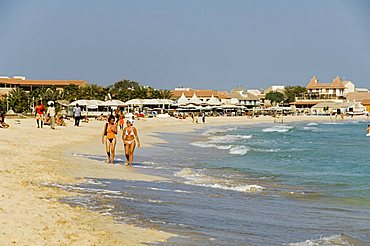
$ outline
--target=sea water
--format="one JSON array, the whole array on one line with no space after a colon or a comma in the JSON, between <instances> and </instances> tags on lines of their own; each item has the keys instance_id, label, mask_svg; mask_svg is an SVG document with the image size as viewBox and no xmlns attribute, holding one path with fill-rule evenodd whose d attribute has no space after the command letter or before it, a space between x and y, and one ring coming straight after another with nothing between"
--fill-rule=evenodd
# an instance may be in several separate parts
<instances>
[{"instance_id":1,"label":"sea water","mask_svg":"<svg viewBox=\"0 0 370 246\"><path fill-rule=\"evenodd\" d=\"M136 168L144 172L165 176L169 180L158 182L126 181L110 179L88 179L87 183L76 186L64 186L60 188L77 191L84 195L64 199L70 204L83 206L114 217L118 221L171 232L181 235L163 244L174 245L370 245L370 137L366 137L367 122L354 121L346 122L283 124L225 127L216 128L206 127L194 132L177 134L159 133L168 143L141 150L136 157ZM105 156L85 156L103 162ZM117 161L123 161L122 155Z\"/></svg>"}]
</instances>

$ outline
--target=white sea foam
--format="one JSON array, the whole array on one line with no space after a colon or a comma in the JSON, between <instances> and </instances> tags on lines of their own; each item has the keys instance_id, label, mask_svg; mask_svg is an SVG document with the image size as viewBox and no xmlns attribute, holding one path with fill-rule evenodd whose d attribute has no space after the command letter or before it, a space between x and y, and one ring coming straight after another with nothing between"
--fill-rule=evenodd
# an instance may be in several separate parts
<instances>
[{"instance_id":1,"label":"white sea foam","mask_svg":"<svg viewBox=\"0 0 370 246\"><path fill-rule=\"evenodd\" d=\"M246 184L240 185L230 185L228 181L228 180L216 178L205 175L200 171L196 171L190 168L185 168L173 174L176 175L174 176L185 178L186 180L186 184L194 185L199 186L215 188L216 189L229 190L241 192L259 192L265 189L264 187L257 185L250 185Z\"/></svg>"},{"instance_id":2,"label":"white sea foam","mask_svg":"<svg viewBox=\"0 0 370 246\"><path fill-rule=\"evenodd\" d=\"M291 243L287 245L294 246L349 246L354 245L346 240L344 240L342 235L332 235L330 236L325 237L321 237L318 239L314 239L303 241L304 242L292 243Z\"/></svg>"},{"instance_id":3,"label":"white sea foam","mask_svg":"<svg viewBox=\"0 0 370 246\"><path fill-rule=\"evenodd\" d=\"M263 190L264 188L264 187L257 185L245 185L233 186L229 186L217 184L201 184L201 186L203 186L208 187L221 189L226 190L230 190L242 192L259 192Z\"/></svg>"},{"instance_id":4,"label":"white sea foam","mask_svg":"<svg viewBox=\"0 0 370 246\"><path fill-rule=\"evenodd\" d=\"M280 133L287 132L295 127L292 126L286 125L277 125L275 126L263 129L262 131L265 132L278 132Z\"/></svg>"},{"instance_id":5,"label":"white sea foam","mask_svg":"<svg viewBox=\"0 0 370 246\"><path fill-rule=\"evenodd\" d=\"M310 122L312 123L308 123L307 126L318 126L319 124L315 122Z\"/></svg>"},{"instance_id":6,"label":"white sea foam","mask_svg":"<svg viewBox=\"0 0 370 246\"><path fill-rule=\"evenodd\" d=\"M230 154L237 155L243 155L247 154L247 153L250 149L246 146L234 146L236 147L232 147L229 151Z\"/></svg>"},{"instance_id":7,"label":"white sea foam","mask_svg":"<svg viewBox=\"0 0 370 246\"><path fill-rule=\"evenodd\" d=\"M155 200L149 199L148 201L152 203L161 203L164 201L159 200Z\"/></svg>"},{"instance_id":8,"label":"white sea foam","mask_svg":"<svg viewBox=\"0 0 370 246\"><path fill-rule=\"evenodd\" d=\"M317 127L313 127L307 126L302 128L304 129L302 130L315 132L319 132L323 131L323 130Z\"/></svg>"},{"instance_id":9,"label":"white sea foam","mask_svg":"<svg viewBox=\"0 0 370 246\"><path fill-rule=\"evenodd\" d=\"M324 122L321 124L328 125L341 125L345 123L340 122Z\"/></svg>"},{"instance_id":10,"label":"white sea foam","mask_svg":"<svg viewBox=\"0 0 370 246\"><path fill-rule=\"evenodd\" d=\"M232 145L217 145L216 148L222 150L227 150L232 148Z\"/></svg>"},{"instance_id":11,"label":"white sea foam","mask_svg":"<svg viewBox=\"0 0 370 246\"><path fill-rule=\"evenodd\" d=\"M211 143L231 143L236 141L240 139L248 139L252 138L252 135L225 135L221 136L215 136L208 138L212 140L208 141Z\"/></svg>"},{"instance_id":12,"label":"white sea foam","mask_svg":"<svg viewBox=\"0 0 370 246\"><path fill-rule=\"evenodd\" d=\"M204 132L203 135L213 135L213 134L226 132L235 130L238 128L228 128L226 129L209 129Z\"/></svg>"},{"instance_id":13,"label":"white sea foam","mask_svg":"<svg viewBox=\"0 0 370 246\"><path fill-rule=\"evenodd\" d=\"M192 145L203 148L209 148L216 147L216 146L215 144L211 144L208 142L194 142L190 144Z\"/></svg>"}]
</instances>

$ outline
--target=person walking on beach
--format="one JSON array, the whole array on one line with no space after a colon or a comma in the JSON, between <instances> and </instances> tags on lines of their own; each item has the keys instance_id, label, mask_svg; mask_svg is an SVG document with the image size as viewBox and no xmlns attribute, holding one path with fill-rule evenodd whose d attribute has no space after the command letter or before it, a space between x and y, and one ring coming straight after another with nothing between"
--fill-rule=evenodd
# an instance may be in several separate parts
<instances>
[{"instance_id":1,"label":"person walking on beach","mask_svg":"<svg viewBox=\"0 0 370 246\"><path fill-rule=\"evenodd\" d=\"M39 100L37 105L36 106L35 111L36 109L35 115L38 129L39 127L40 129L40 125L42 129L43 128L44 118L45 106L43 105L41 100Z\"/></svg>"},{"instance_id":2,"label":"person walking on beach","mask_svg":"<svg viewBox=\"0 0 370 246\"><path fill-rule=\"evenodd\" d=\"M56 111L54 105L54 103L50 103L50 105L47 111L47 114L50 118L50 125L51 129L55 129L55 121Z\"/></svg>"},{"instance_id":3,"label":"person walking on beach","mask_svg":"<svg viewBox=\"0 0 370 246\"><path fill-rule=\"evenodd\" d=\"M367 130L367 135L370 135L370 125L368 125Z\"/></svg>"},{"instance_id":4,"label":"person walking on beach","mask_svg":"<svg viewBox=\"0 0 370 246\"><path fill-rule=\"evenodd\" d=\"M132 119L128 119L126 123L127 125L123 130L122 136L122 140L123 140L126 158L126 162L125 165L128 166L128 165L132 166L134 152L136 145L136 141L139 149L140 143L137 131L135 127L133 126L134 122L134 120Z\"/></svg>"},{"instance_id":5,"label":"person walking on beach","mask_svg":"<svg viewBox=\"0 0 370 246\"><path fill-rule=\"evenodd\" d=\"M120 130L122 130L124 125L124 115L122 111L120 111L119 118L119 124Z\"/></svg>"},{"instance_id":6,"label":"person walking on beach","mask_svg":"<svg viewBox=\"0 0 370 246\"><path fill-rule=\"evenodd\" d=\"M115 153L116 141L117 127L117 123L115 123L115 117L111 114L108 119L108 121L105 125L102 137L102 143L106 145L107 161L108 165L109 163L114 164Z\"/></svg>"},{"instance_id":7,"label":"person walking on beach","mask_svg":"<svg viewBox=\"0 0 370 246\"><path fill-rule=\"evenodd\" d=\"M76 104L76 105L73 109L74 116L75 122L75 126L77 126L78 127L80 122L81 116L81 109L79 105L80 104Z\"/></svg>"},{"instance_id":8,"label":"person walking on beach","mask_svg":"<svg viewBox=\"0 0 370 246\"><path fill-rule=\"evenodd\" d=\"M204 112L202 115L202 122L205 123L206 123L206 114Z\"/></svg>"}]
</instances>

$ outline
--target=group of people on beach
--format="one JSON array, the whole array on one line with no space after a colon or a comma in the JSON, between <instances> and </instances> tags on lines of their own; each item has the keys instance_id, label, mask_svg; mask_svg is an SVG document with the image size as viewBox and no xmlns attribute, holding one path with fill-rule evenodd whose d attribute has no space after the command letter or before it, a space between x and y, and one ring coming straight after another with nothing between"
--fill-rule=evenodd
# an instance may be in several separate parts
<instances>
[{"instance_id":1,"label":"group of people on beach","mask_svg":"<svg viewBox=\"0 0 370 246\"><path fill-rule=\"evenodd\" d=\"M43 128L44 125L50 125L51 129L55 129L56 124L57 125L61 126L65 125L64 121L62 116L58 117L57 116L56 109L54 103L55 102L51 102L48 107L47 110L41 100L40 99L35 107L35 115L37 126L37 128Z\"/></svg>"},{"instance_id":2,"label":"group of people on beach","mask_svg":"<svg viewBox=\"0 0 370 246\"><path fill-rule=\"evenodd\" d=\"M118 133L118 125L123 126L123 119L120 117L118 118L112 115L108 116L108 122L105 124L102 136L102 143L106 145L107 161L109 163L114 164L115 153L115 149L117 141L116 136ZM125 155L126 159L125 164L127 166L132 166L134 151L136 147L140 147L140 141L138 135L137 129L133 125L135 121L131 118L126 120L126 127L123 128L122 133L122 139L124 146Z\"/></svg>"}]
</instances>

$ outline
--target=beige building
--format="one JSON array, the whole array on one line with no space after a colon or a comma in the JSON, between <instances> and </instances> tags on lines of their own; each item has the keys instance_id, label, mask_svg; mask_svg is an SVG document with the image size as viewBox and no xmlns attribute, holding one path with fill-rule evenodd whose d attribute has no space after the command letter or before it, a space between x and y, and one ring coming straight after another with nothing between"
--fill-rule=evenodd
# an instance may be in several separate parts
<instances>
[{"instance_id":1,"label":"beige building","mask_svg":"<svg viewBox=\"0 0 370 246\"><path fill-rule=\"evenodd\" d=\"M226 99L227 92L224 92L212 90L198 90L190 88L176 88L173 90L171 90L172 95L172 99L175 100L179 99L183 94L186 98L190 99L195 95L201 102L205 103L209 101L212 97L217 98L220 102L225 103L226 103L227 97Z\"/></svg>"},{"instance_id":2,"label":"beige building","mask_svg":"<svg viewBox=\"0 0 370 246\"><path fill-rule=\"evenodd\" d=\"M326 83L319 82L318 78L315 76L313 76L310 81L306 88L307 88L307 92L309 99L324 100L343 100L344 98L344 93L346 88L338 75L332 82Z\"/></svg>"},{"instance_id":3,"label":"beige building","mask_svg":"<svg viewBox=\"0 0 370 246\"><path fill-rule=\"evenodd\" d=\"M25 77L20 76L16 76L12 78L6 77L0 77L0 95L4 95L8 93L13 89L17 88L21 88L28 92L29 92L40 87L50 87L54 86L58 89L62 89L67 86L70 85L84 86L87 85L87 81L83 80L30 80L25 78Z\"/></svg>"}]
</instances>

